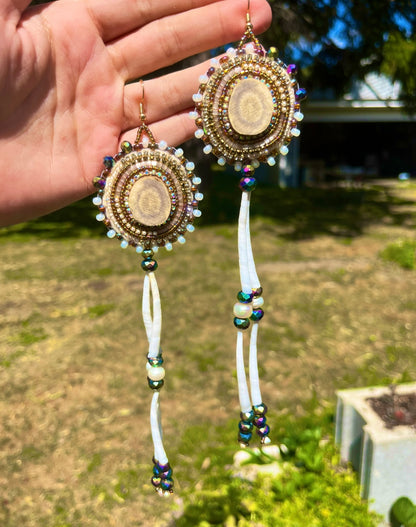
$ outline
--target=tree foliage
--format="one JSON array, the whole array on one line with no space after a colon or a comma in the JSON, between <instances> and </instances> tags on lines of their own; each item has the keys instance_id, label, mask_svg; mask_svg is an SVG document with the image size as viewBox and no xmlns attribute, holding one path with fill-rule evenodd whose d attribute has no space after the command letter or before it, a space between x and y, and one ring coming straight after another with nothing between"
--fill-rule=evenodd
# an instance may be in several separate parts
<instances>
[{"instance_id":1,"label":"tree foliage","mask_svg":"<svg viewBox=\"0 0 416 527\"><path fill-rule=\"evenodd\" d=\"M301 64L304 76L303 83L310 88L320 89L331 88L339 95L347 89L353 80L362 78L369 72L383 72L393 79L401 82L403 100L409 109L416 108L416 77L414 73L416 62L416 0L285 0L271 0L273 12L273 25L264 37L269 46L273 43L285 52L285 60L296 60Z\"/></svg>"}]
</instances>

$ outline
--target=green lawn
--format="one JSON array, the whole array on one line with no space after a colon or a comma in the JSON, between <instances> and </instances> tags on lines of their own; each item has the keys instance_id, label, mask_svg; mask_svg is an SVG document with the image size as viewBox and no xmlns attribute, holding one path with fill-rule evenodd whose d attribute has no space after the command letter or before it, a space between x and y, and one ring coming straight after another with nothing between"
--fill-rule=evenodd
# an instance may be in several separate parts
<instances>
[{"instance_id":1,"label":"green lawn","mask_svg":"<svg viewBox=\"0 0 416 527\"><path fill-rule=\"evenodd\" d=\"M226 470L237 447L235 437L239 414L234 361L235 334L232 324L232 307L240 285L236 264L236 222L238 199L234 178L217 173L203 204L203 218L185 246L175 247L172 253L159 251L157 273L163 307L163 345L167 378L161 396L166 449L174 467L177 492L172 500L159 499L150 486L152 452L148 418L151 395L145 373L146 342L140 311L143 273L135 251L121 249L115 241L106 239L89 199L37 221L0 231L0 310L0 489L0 525L7 527L166 526L182 511L204 504L212 492L237 493ZM405 239L406 250L414 241L416 191L412 184L357 188L285 190L261 187L253 193L253 246L264 291L266 315L261 325L259 352L264 400L269 407L272 440L281 444L291 427L322 430L321 440L332 446L332 420L336 389L416 380L416 275L390 247ZM337 465L336 451L322 449L325 465L313 500L288 472L284 477L285 488L292 481L293 492L282 497L281 482L274 482L276 497L288 518L300 513L313 525L325 527L330 510L316 493L326 493L325 476L341 473L339 491L350 495L349 507L339 508L344 515L362 514L355 481L348 470ZM241 512L241 525L279 525L258 515L252 502ZM264 483L249 491L260 500ZM177 521L178 526L198 525L183 518ZM228 526L237 525L228 509ZM357 525L344 517L338 525ZM306 527L290 520L283 526ZM374 525L369 517L357 526ZM200 525L216 525L209 519Z\"/></svg>"}]
</instances>

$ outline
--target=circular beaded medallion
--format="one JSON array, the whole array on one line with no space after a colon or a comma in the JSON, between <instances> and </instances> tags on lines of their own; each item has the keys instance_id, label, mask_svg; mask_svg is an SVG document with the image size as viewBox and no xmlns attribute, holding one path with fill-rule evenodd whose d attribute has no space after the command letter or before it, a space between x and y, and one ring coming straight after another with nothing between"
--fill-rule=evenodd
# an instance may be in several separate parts
<instances>
[{"instance_id":1,"label":"circular beaded medallion","mask_svg":"<svg viewBox=\"0 0 416 527\"><path fill-rule=\"evenodd\" d=\"M194 164L185 159L182 150L169 147L163 141L159 144L151 142L145 146L142 142L134 145L124 141L121 146L122 150L113 157L104 158L105 168L99 177L94 180L95 185L100 189L93 201L100 209L97 219L104 222L108 229L107 235L111 238L116 237L120 240L122 247L132 246L137 247L139 251L153 249L165 246L168 250L175 241L184 242L183 233L194 230L192 223L195 216L199 216L198 204L202 197L198 190L200 179L194 175Z\"/></svg>"},{"instance_id":2,"label":"circular beaded medallion","mask_svg":"<svg viewBox=\"0 0 416 527\"><path fill-rule=\"evenodd\" d=\"M277 154L287 155L288 150L287 146L293 137L301 134L296 125L302 118L299 101L306 96L305 90L300 89L294 76L296 69L294 65L286 66L281 60L273 58L273 48L267 54L261 46L249 43L230 50L218 60L214 59L211 68L200 79L199 92L193 96L196 107L192 115L195 119L198 129L194 135L205 142L204 152L216 154L219 165L233 164L238 171L246 164L264 162L274 165Z\"/></svg>"}]
</instances>

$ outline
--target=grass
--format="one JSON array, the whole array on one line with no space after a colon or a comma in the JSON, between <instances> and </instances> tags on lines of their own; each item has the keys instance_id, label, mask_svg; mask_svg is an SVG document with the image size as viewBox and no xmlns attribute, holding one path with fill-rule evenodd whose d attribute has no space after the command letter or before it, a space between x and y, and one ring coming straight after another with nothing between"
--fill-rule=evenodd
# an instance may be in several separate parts
<instances>
[{"instance_id":1,"label":"grass","mask_svg":"<svg viewBox=\"0 0 416 527\"><path fill-rule=\"evenodd\" d=\"M209 491L210 469L219 472L230 462L235 449L235 428L239 416L234 363L234 336L231 311L240 282L236 268L236 225L238 192L231 192L235 179L218 173L204 203L204 220L185 246L158 253L158 280L163 304L163 345L167 375L161 398L166 447L175 471L177 490L174 500L159 500L150 486L151 444L148 416L151 395L147 386L145 369L146 341L140 315L142 273L136 254L105 238L89 200L31 223L8 228L0 232L0 310L0 487L0 525L7 527L168 526L178 508L183 511L192 501L189 493ZM415 222L414 205L416 194L413 187L386 186L355 189L256 190L253 196L253 244L264 289L266 315L261 325L259 350L264 400L269 405L273 440L281 443L288 432L279 425L290 413L299 423L311 413L310 400L318 400L322 412L333 414L336 390L349 387L416 380L416 274L379 256L385 248L401 239L412 239ZM294 495L285 501L285 510L298 506ZM352 482L347 491L353 494L356 488Z\"/></svg>"}]
</instances>

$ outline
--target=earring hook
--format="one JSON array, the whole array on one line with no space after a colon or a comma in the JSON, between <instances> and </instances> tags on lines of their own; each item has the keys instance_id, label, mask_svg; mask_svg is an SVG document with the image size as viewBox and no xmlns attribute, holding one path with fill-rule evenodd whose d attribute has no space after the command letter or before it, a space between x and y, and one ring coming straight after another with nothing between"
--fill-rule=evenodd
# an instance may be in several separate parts
<instances>
[{"instance_id":1,"label":"earring hook","mask_svg":"<svg viewBox=\"0 0 416 527\"><path fill-rule=\"evenodd\" d=\"M143 124L145 122L146 118L145 112L144 109L144 104L145 94L144 83L142 79L141 78L139 82L141 87L141 91L140 110L140 118Z\"/></svg>"},{"instance_id":2,"label":"earring hook","mask_svg":"<svg viewBox=\"0 0 416 527\"><path fill-rule=\"evenodd\" d=\"M139 144L146 135L150 141L150 145L156 145L155 140L153 135L151 131L146 123L146 116L145 112L144 107L145 94L144 83L141 78L139 82L141 89L141 95L139 104L141 125L140 126L137 133L135 144Z\"/></svg>"},{"instance_id":3,"label":"earring hook","mask_svg":"<svg viewBox=\"0 0 416 527\"><path fill-rule=\"evenodd\" d=\"M250 23L251 22L250 11L250 0L248 0L247 9L247 23Z\"/></svg>"}]
</instances>

